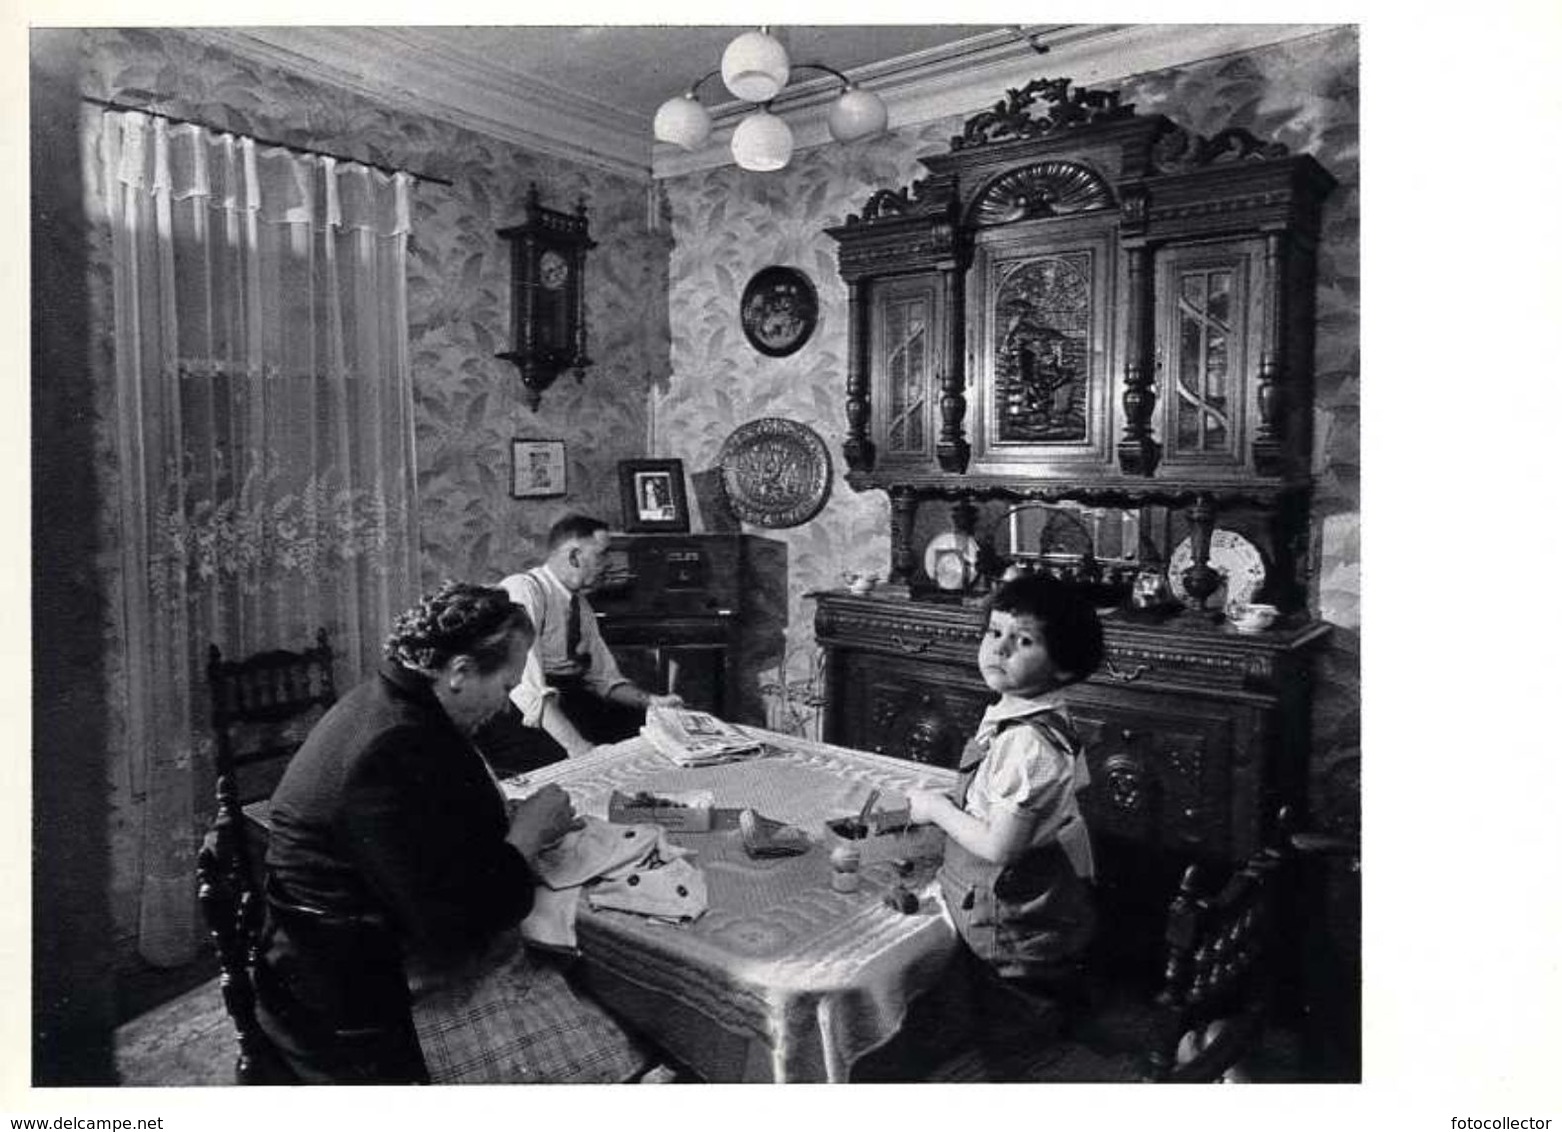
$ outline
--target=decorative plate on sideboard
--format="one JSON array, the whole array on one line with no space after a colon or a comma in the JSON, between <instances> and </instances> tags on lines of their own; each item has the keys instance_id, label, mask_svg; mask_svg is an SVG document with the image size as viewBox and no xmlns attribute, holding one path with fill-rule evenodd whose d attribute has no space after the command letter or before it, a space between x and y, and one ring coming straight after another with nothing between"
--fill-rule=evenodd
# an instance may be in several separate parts
<instances>
[{"instance_id":1,"label":"decorative plate on sideboard","mask_svg":"<svg viewBox=\"0 0 1562 1132\"><path fill-rule=\"evenodd\" d=\"M965 590L977 578L979 545L974 536L956 531L947 531L931 539L924 553L924 569L927 575L941 590Z\"/></svg>"},{"instance_id":2,"label":"decorative plate on sideboard","mask_svg":"<svg viewBox=\"0 0 1562 1132\"><path fill-rule=\"evenodd\" d=\"M1212 608L1219 608L1231 603L1248 604L1264 583L1267 573L1262 554L1254 544L1238 533L1224 528L1216 528L1211 535L1208 564L1223 576L1223 585L1212 594L1208 603ZM1192 564L1191 539L1184 539L1173 551L1168 565L1167 580L1174 596L1180 601L1187 597L1183 574Z\"/></svg>"}]
</instances>

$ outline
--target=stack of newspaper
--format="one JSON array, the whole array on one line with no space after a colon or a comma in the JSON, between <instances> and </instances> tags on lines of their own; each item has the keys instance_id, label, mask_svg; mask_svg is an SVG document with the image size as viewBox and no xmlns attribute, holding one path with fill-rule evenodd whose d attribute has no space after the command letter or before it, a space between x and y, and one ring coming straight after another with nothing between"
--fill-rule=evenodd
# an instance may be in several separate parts
<instances>
[{"instance_id":1,"label":"stack of newspaper","mask_svg":"<svg viewBox=\"0 0 1562 1132\"><path fill-rule=\"evenodd\" d=\"M728 723L708 713L679 708L653 707L647 711L647 717L641 733L657 750L678 765L688 767L707 765L749 757L759 753L763 747L760 742L750 738Z\"/></svg>"}]
</instances>

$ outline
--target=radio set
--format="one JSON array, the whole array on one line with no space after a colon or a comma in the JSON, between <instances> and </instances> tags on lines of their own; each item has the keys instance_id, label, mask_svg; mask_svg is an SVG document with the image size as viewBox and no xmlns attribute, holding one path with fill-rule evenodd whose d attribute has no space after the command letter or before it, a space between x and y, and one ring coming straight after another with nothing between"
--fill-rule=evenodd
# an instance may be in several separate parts
<instances>
[{"instance_id":1,"label":"radio set","mask_svg":"<svg viewBox=\"0 0 1562 1132\"><path fill-rule=\"evenodd\" d=\"M739 592L740 535L734 534L623 534L612 537L604 571L590 597L594 609L605 615L706 615L736 612L741 604Z\"/></svg>"}]
</instances>

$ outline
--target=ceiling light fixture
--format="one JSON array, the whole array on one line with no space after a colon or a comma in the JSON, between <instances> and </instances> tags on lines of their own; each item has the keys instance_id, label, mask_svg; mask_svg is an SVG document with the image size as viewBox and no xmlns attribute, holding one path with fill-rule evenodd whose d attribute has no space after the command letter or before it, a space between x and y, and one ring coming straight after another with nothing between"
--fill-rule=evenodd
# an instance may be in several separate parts
<instances>
[{"instance_id":1,"label":"ceiling light fixture","mask_svg":"<svg viewBox=\"0 0 1562 1132\"><path fill-rule=\"evenodd\" d=\"M791 63L783 44L763 28L738 35L724 51L720 67L699 78L685 94L669 99L657 109L653 126L655 138L693 152L705 143L713 128L710 114L697 98L700 87L719 73L731 94L742 101L760 104L735 129L730 143L734 160L743 169L766 172L784 168L790 159L794 143L791 129L784 120L770 112L770 103L785 87L795 69L821 70L840 80L844 89L828 109L827 124L831 136L838 142L860 141L884 133L888 124L888 109L877 94L863 89L838 70L819 63Z\"/></svg>"}]
</instances>

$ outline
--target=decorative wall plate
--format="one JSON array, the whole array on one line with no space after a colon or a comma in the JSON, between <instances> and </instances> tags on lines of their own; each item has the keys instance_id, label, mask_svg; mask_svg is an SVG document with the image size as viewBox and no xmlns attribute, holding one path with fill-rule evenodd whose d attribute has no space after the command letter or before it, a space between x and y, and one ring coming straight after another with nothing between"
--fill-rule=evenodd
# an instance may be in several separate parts
<instances>
[{"instance_id":1,"label":"decorative wall plate","mask_svg":"<svg viewBox=\"0 0 1562 1132\"><path fill-rule=\"evenodd\" d=\"M746 287L741 300L740 315L744 333L756 350L768 356L777 357L789 355L801 347L811 335L818 319L818 298L813 284L803 272L791 267L771 266L756 272Z\"/></svg>"},{"instance_id":2,"label":"decorative wall plate","mask_svg":"<svg viewBox=\"0 0 1562 1132\"><path fill-rule=\"evenodd\" d=\"M802 524L818 514L828 496L831 483L831 463L824 440L805 424L782 418L762 418L741 425L728 436L718 456L724 490L733 513L743 521L769 528L786 528Z\"/></svg>"},{"instance_id":3,"label":"decorative wall plate","mask_svg":"<svg viewBox=\"0 0 1562 1132\"><path fill-rule=\"evenodd\" d=\"M1266 570L1260 550L1244 537L1229 529L1217 528L1211 534L1209 564L1223 576L1223 585L1212 594L1207 604L1214 609L1231 603L1248 604L1266 580ZM1191 539L1184 539L1171 554L1167 572L1170 587L1176 599L1183 600L1187 597L1182 574L1192 565Z\"/></svg>"},{"instance_id":4,"label":"decorative wall plate","mask_svg":"<svg viewBox=\"0 0 1562 1132\"><path fill-rule=\"evenodd\" d=\"M924 555L924 569L927 575L939 588L947 590L961 590L966 588L976 579L978 558L978 542L973 536L955 531L949 531L937 536L929 542Z\"/></svg>"}]
</instances>

